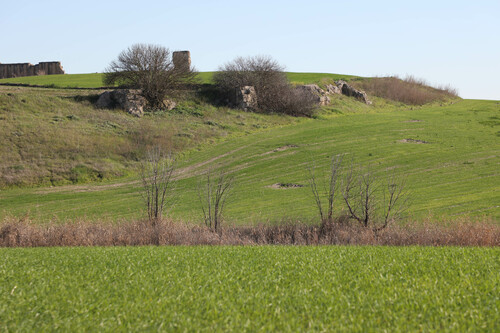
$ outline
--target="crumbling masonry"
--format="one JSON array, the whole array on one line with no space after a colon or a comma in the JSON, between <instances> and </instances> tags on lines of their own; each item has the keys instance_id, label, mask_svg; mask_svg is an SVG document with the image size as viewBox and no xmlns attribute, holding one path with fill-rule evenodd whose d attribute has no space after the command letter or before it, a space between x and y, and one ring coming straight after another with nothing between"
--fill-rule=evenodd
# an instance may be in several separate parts
<instances>
[{"instance_id":1,"label":"crumbling masonry","mask_svg":"<svg viewBox=\"0 0 500 333\"><path fill-rule=\"evenodd\" d=\"M173 63L175 68L184 70L189 71L191 66L191 59L190 52L188 51L174 51L172 57Z\"/></svg>"},{"instance_id":2,"label":"crumbling masonry","mask_svg":"<svg viewBox=\"0 0 500 333\"><path fill-rule=\"evenodd\" d=\"M0 62L0 79L4 78L8 78L28 76L46 75L59 74L65 74L60 62L40 62L39 64L33 65L29 63L2 64Z\"/></svg>"}]
</instances>

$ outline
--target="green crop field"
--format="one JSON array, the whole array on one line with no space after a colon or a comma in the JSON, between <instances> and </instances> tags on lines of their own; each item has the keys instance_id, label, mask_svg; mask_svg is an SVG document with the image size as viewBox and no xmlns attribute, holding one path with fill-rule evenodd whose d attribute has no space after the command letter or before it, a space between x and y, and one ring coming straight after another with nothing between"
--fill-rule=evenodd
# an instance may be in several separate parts
<instances>
[{"instance_id":1,"label":"green crop field","mask_svg":"<svg viewBox=\"0 0 500 333\"><path fill-rule=\"evenodd\" d=\"M370 331L429 332L500 331L499 294L500 249L496 248L346 247L265 247L180 247L0 249L0 330L5 331L158 331L338 331L363 332Z\"/></svg>"},{"instance_id":2,"label":"green crop field","mask_svg":"<svg viewBox=\"0 0 500 333\"><path fill-rule=\"evenodd\" d=\"M51 75L35 76L12 78L4 79L0 79L0 83L10 83L45 86L51 86L55 88L66 88L70 87L75 88L96 88L104 86L102 79L103 75L100 73L94 73L90 74L73 74Z\"/></svg>"},{"instance_id":3,"label":"green crop field","mask_svg":"<svg viewBox=\"0 0 500 333\"><path fill-rule=\"evenodd\" d=\"M56 88L97 88L105 86L103 82L103 73L93 73L91 74L73 74L53 75L35 76L12 78L4 79L0 79L0 83L11 83L42 86L48 86ZM203 72L199 74L200 83L210 83L213 72Z\"/></svg>"},{"instance_id":4,"label":"green crop field","mask_svg":"<svg viewBox=\"0 0 500 333\"><path fill-rule=\"evenodd\" d=\"M103 74L99 73L93 73L91 74L74 74L52 75L36 76L0 79L0 83L11 83L32 85L45 86L50 86L56 88L96 88L103 87ZM330 79L337 80L341 79L348 80L355 77L351 75L347 75L320 73L301 73L289 72L287 75L289 79L293 82L301 84L319 83L324 79ZM200 83L212 83L213 72L200 72L198 78Z\"/></svg>"}]
</instances>

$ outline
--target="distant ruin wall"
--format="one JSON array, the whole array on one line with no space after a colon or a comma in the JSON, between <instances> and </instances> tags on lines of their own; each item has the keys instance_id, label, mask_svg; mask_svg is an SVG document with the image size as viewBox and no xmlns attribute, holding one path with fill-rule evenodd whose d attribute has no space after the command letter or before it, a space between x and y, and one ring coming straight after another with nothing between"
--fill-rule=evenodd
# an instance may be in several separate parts
<instances>
[{"instance_id":1,"label":"distant ruin wall","mask_svg":"<svg viewBox=\"0 0 500 333\"><path fill-rule=\"evenodd\" d=\"M191 65L191 59L190 52L188 51L175 51L172 58L173 62L175 68L186 70L188 71L190 69Z\"/></svg>"},{"instance_id":2,"label":"distant ruin wall","mask_svg":"<svg viewBox=\"0 0 500 333\"><path fill-rule=\"evenodd\" d=\"M46 75L59 74L65 74L60 62L41 62L35 66L29 63L3 64L0 63L0 79L5 78L10 78L28 76Z\"/></svg>"}]
</instances>

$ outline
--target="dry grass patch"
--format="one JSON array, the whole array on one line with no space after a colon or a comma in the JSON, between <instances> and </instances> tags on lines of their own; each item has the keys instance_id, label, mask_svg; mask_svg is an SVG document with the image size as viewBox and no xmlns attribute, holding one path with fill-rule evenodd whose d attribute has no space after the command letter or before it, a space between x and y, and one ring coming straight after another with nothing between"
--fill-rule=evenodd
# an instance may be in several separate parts
<instances>
[{"instance_id":1,"label":"dry grass patch","mask_svg":"<svg viewBox=\"0 0 500 333\"><path fill-rule=\"evenodd\" d=\"M408 76L402 80L396 76L390 77L379 77L351 82L357 87L366 91L368 95L372 95L383 98L412 105L422 105L433 102L445 101L454 98L458 97L457 91L453 88L449 86L435 87L430 86L425 80L419 79L412 76Z\"/></svg>"},{"instance_id":2,"label":"dry grass patch","mask_svg":"<svg viewBox=\"0 0 500 333\"><path fill-rule=\"evenodd\" d=\"M116 223L106 222L94 223L81 220L75 223L60 224L51 222L42 225L31 222L28 218L20 219L6 218L0 225L0 247L39 247L62 246L129 246L152 245L376 245L399 246L500 246L500 225L489 220L481 219L476 220L466 219L439 222L430 220L400 225L391 225L379 232L343 221L339 219L333 223L320 226L293 222L287 222L276 225L264 225L240 227L225 227L218 234L203 226L164 219L155 225L143 220Z\"/></svg>"}]
</instances>

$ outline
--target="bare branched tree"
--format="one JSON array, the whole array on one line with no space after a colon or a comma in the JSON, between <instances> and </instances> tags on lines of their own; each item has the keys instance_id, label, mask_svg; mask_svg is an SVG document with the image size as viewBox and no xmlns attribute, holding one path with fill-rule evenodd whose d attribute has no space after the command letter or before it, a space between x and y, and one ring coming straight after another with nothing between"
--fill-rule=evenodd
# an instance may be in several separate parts
<instances>
[{"instance_id":1,"label":"bare branched tree","mask_svg":"<svg viewBox=\"0 0 500 333\"><path fill-rule=\"evenodd\" d=\"M143 95L151 107L160 108L163 106L163 102L166 96L183 85L193 82L197 74L193 67L190 68L185 66L174 66L172 55L168 48L159 45L143 44L135 44L120 53L117 60L112 61L105 71L104 78L104 84L109 85L118 84L123 86L141 89Z\"/></svg>"},{"instance_id":2,"label":"bare branched tree","mask_svg":"<svg viewBox=\"0 0 500 333\"><path fill-rule=\"evenodd\" d=\"M309 181L322 223L333 223L334 205L334 201L338 186L338 182L343 155L332 156L328 177L327 180L322 182L322 184L318 184L319 181L316 176L314 165L309 168ZM324 212L323 205L324 197L326 197L327 205L327 213ZM322 187L322 192L317 188L320 186Z\"/></svg>"},{"instance_id":3,"label":"bare branched tree","mask_svg":"<svg viewBox=\"0 0 500 333\"><path fill-rule=\"evenodd\" d=\"M218 72L215 73L213 79L218 87L225 92L231 93L235 89L245 86L254 86L259 96L266 89L279 85L287 84L287 80L284 68L275 60L268 56L257 56L253 57L238 57L232 61L227 63L219 68Z\"/></svg>"},{"instance_id":4,"label":"bare branched tree","mask_svg":"<svg viewBox=\"0 0 500 333\"><path fill-rule=\"evenodd\" d=\"M143 188L142 195L146 205L149 221L155 226L162 217L165 209L168 204L173 188L173 176L175 161L171 154L163 152L160 147L155 147L147 151L145 159L141 164L140 175Z\"/></svg>"},{"instance_id":5,"label":"bare branched tree","mask_svg":"<svg viewBox=\"0 0 500 333\"><path fill-rule=\"evenodd\" d=\"M384 188L380 180L376 178L373 172L364 170L356 174L354 170L354 166L352 162L350 167L343 178L342 195L347 209L351 218L357 221L364 227L370 227L375 231L379 231L387 227L389 223L399 217L401 213L405 210L408 200L408 193L406 189L406 178L397 177L394 173L389 178L387 184L387 188ZM378 212L382 216L377 215Z\"/></svg>"},{"instance_id":6,"label":"bare branched tree","mask_svg":"<svg viewBox=\"0 0 500 333\"><path fill-rule=\"evenodd\" d=\"M205 183L200 182L198 188L198 195L204 216L204 221L207 227L216 232L221 233L221 224L223 220L223 212L227 198L233 186L234 177L230 176L226 171L221 169L217 175L213 175L212 171L208 170L206 174Z\"/></svg>"},{"instance_id":7,"label":"bare branched tree","mask_svg":"<svg viewBox=\"0 0 500 333\"><path fill-rule=\"evenodd\" d=\"M345 179L343 190L343 197L347 208L352 218L356 220L367 228L373 215L373 213L376 207L375 196L374 196L377 185L375 182L375 176L369 171L358 176L354 176L352 164L351 167L344 179Z\"/></svg>"},{"instance_id":8,"label":"bare branched tree","mask_svg":"<svg viewBox=\"0 0 500 333\"><path fill-rule=\"evenodd\" d=\"M257 56L253 57L239 57L228 63L220 67L218 71L214 75L213 80L223 95L230 96L238 89L245 86L254 86L258 99L258 105L260 110L266 112L284 113L296 116L311 116L314 108L314 102L310 95L293 88L289 82L283 67L275 60L268 56Z\"/></svg>"},{"instance_id":9,"label":"bare branched tree","mask_svg":"<svg viewBox=\"0 0 500 333\"><path fill-rule=\"evenodd\" d=\"M376 232L385 228L386 228L390 221L396 219L408 208L409 202L409 193L407 189L407 177L397 177L394 173L388 178L386 191L384 191L384 206L386 209L382 225L376 228Z\"/></svg>"}]
</instances>

